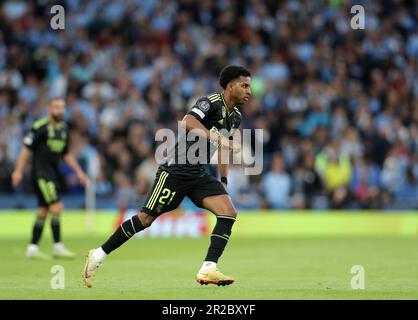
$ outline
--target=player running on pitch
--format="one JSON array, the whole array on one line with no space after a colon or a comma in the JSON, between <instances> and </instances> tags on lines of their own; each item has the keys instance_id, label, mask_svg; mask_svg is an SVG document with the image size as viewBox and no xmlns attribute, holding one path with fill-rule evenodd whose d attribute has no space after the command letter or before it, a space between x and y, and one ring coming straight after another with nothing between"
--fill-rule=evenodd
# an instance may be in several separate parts
<instances>
[{"instance_id":1,"label":"player running on pitch","mask_svg":"<svg viewBox=\"0 0 418 320\"><path fill-rule=\"evenodd\" d=\"M54 244L54 251L53 256L57 258L74 258L74 253L65 248L61 240L60 219L60 215L63 210L63 205L60 199L60 195L59 172L58 168L61 157L65 161L76 174L82 184L86 185L89 181L72 154L68 153L68 125L64 122L65 102L63 98L52 98L48 103L48 115L34 123L31 129L23 140L24 145L19 155L15 169L12 175L12 184L15 188L22 180L24 168L32 152L32 168L31 177L33 186L37 197L38 205L38 210L36 220L33 228L31 241L27 248L26 255L27 258L48 258L48 256L39 250L38 243L41 237L45 221L49 211L51 214L51 226Z\"/></svg>"},{"instance_id":2,"label":"player running on pitch","mask_svg":"<svg viewBox=\"0 0 418 320\"><path fill-rule=\"evenodd\" d=\"M210 245L205 259L196 276L196 281L202 284L228 285L234 283L234 278L222 274L217 267L217 263L228 242L237 213L225 188L227 181L227 164L221 164L218 157L218 164L222 182L207 174L202 163L192 164L189 158L184 163L179 160L186 157L188 149L193 145L194 141L188 141L185 136L180 136L176 145L166 158L166 162L159 166L152 190L148 196L140 212L120 225L110 238L98 248L90 250L87 255L83 275L83 281L87 287L91 287L99 267L104 260L106 256L123 244L135 234L150 226L159 215L177 208L186 195L199 207L204 208L214 213L217 217L217 221L211 236ZM230 136L235 129L241 124L241 114L236 107L248 101L251 95L250 83L252 74L242 66L227 66L221 72L219 82L224 91L198 99L196 103L183 119L182 124L188 132L194 129L201 129L195 138L203 137L205 146L209 151L205 160L208 164L211 157L215 152L217 148L227 148L231 151L236 152L240 150L240 146L229 137L219 134L220 130L227 130Z\"/></svg>"}]
</instances>

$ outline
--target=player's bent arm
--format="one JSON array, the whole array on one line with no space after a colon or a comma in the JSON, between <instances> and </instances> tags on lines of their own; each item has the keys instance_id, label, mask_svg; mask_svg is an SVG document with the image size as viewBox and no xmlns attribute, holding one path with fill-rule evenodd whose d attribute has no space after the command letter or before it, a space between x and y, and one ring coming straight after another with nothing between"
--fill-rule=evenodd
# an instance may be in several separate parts
<instances>
[{"instance_id":1,"label":"player's bent arm","mask_svg":"<svg viewBox=\"0 0 418 320\"><path fill-rule=\"evenodd\" d=\"M218 166L221 178L222 177L227 177L228 175L228 164L218 164Z\"/></svg>"},{"instance_id":2,"label":"player's bent arm","mask_svg":"<svg viewBox=\"0 0 418 320\"><path fill-rule=\"evenodd\" d=\"M12 174L12 183L13 187L16 187L20 182L22 180L23 174L24 169L31 152L30 149L25 146L23 146L18 157L15 169Z\"/></svg>"},{"instance_id":3,"label":"player's bent arm","mask_svg":"<svg viewBox=\"0 0 418 320\"><path fill-rule=\"evenodd\" d=\"M230 159L224 159L222 158L226 156L229 157L229 151L227 155L226 155L222 153L222 150L219 146L218 151L218 169L221 177L227 177L228 171L228 160Z\"/></svg>"},{"instance_id":4,"label":"player's bent arm","mask_svg":"<svg viewBox=\"0 0 418 320\"><path fill-rule=\"evenodd\" d=\"M201 130L201 132L196 130L196 134L199 136L209 140L217 140L219 136L219 134L212 132L205 128L201 122L192 115L188 114L183 119L181 123L182 127L189 131L197 129Z\"/></svg>"},{"instance_id":5,"label":"player's bent arm","mask_svg":"<svg viewBox=\"0 0 418 320\"><path fill-rule=\"evenodd\" d=\"M70 153L68 153L64 155L63 159L68 165L75 173L83 185L87 185L89 184L89 180L88 178L79 165L75 157Z\"/></svg>"},{"instance_id":6,"label":"player's bent arm","mask_svg":"<svg viewBox=\"0 0 418 320\"><path fill-rule=\"evenodd\" d=\"M220 173L221 181L224 185L226 188L227 184L227 180L225 181L223 181L223 179L227 179L228 173L228 164L218 164L218 168Z\"/></svg>"},{"instance_id":7,"label":"player's bent arm","mask_svg":"<svg viewBox=\"0 0 418 320\"><path fill-rule=\"evenodd\" d=\"M228 139L220 135L219 133L210 131L204 127L202 123L196 118L192 115L188 114L183 119L180 125L188 131L195 130L194 132L195 134L208 140L217 141L219 145L221 145L228 148L231 148L231 145Z\"/></svg>"}]
</instances>

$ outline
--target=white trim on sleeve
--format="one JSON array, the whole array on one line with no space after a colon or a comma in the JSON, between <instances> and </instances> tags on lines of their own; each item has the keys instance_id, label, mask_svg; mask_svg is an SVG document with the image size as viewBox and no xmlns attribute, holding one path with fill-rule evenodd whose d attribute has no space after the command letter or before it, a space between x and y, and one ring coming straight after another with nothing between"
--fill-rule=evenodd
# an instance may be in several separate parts
<instances>
[{"instance_id":1,"label":"white trim on sleeve","mask_svg":"<svg viewBox=\"0 0 418 320\"><path fill-rule=\"evenodd\" d=\"M205 116L205 115L202 111L197 108L192 108L194 109L190 110L198 114L201 118L202 120Z\"/></svg>"}]
</instances>

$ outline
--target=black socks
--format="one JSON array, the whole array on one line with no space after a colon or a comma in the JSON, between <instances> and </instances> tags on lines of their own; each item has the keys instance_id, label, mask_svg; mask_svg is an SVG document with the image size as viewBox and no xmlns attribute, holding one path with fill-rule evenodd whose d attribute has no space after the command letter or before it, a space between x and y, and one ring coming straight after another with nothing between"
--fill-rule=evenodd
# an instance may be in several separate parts
<instances>
[{"instance_id":1,"label":"black socks","mask_svg":"<svg viewBox=\"0 0 418 320\"><path fill-rule=\"evenodd\" d=\"M38 216L37 217L32 231L32 235L31 244L38 244L42 234L46 218L42 218ZM52 215L51 220L51 227L53 239L54 243L57 243L61 241L60 224L60 220L59 215Z\"/></svg>"},{"instance_id":2,"label":"black socks","mask_svg":"<svg viewBox=\"0 0 418 320\"><path fill-rule=\"evenodd\" d=\"M45 218L40 218L42 217L37 216L33 227L32 234L31 244L38 244L39 240L40 240L45 222Z\"/></svg>"},{"instance_id":3,"label":"black socks","mask_svg":"<svg viewBox=\"0 0 418 320\"><path fill-rule=\"evenodd\" d=\"M236 219L231 216L217 216L217 222L212 233L210 247L209 247L205 261L211 261L217 263L225 248L228 242L229 238L231 234L232 227Z\"/></svg>"},{"instance_id":4,"label":"black socks","mask_svg":"<svg viewBox=\"0 0 418 320\"><path fill-rule=\"evenodd\" d=\"M217 222L211 236L211 241L205 261L211 261L216 263L222 254L231 234L232 227L236 219L231 216L217 216ZM119 247L135 234L145 229L137 215L134 215L131 219L127 220L118 227L117 229L101 247L106 254L108 254Z\"/></svg>"},{"instance_id":5,"label":"black socks","mask_svg":"<svg viewBox=\"0 0 418 320\"><path fill-rule=\"evenodd\" d=\"M61 241L60 224L60 217L57 215L52 215L51 220L51 227L53 238L54 243L57 243Z\"/></svg>"},{"instance_id":6,"label":"black socks","mask_svg":"<svg viewBox=\"0 0 418 320\"><path fill-rule=\"evenodd\" d=\"M141 231L146 228L142 224L137 215L135 215L131 218L122 223L109 239L101 246L104 252L108 254L120 246L133 236L136 233Z\"/></svg>"}]
</instances>

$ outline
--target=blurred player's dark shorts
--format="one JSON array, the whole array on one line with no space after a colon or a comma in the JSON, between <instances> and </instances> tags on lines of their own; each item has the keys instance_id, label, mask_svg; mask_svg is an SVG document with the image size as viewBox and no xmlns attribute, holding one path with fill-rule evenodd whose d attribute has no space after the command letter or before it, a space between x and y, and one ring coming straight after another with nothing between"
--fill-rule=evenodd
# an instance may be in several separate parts
<instances>
[{"instance_id":1,"label":"blurred player's dark shorts","mask_svg":"<svg viewBox=\"0 0 418 320\"><path fill-rule=\"evenodd\" d=\"M60 187L59 183L56 179L49 177L32 177L32 183L37 199L38 207L47 207L52 204L60 201Z\"/></svg>"}]
</instances>

